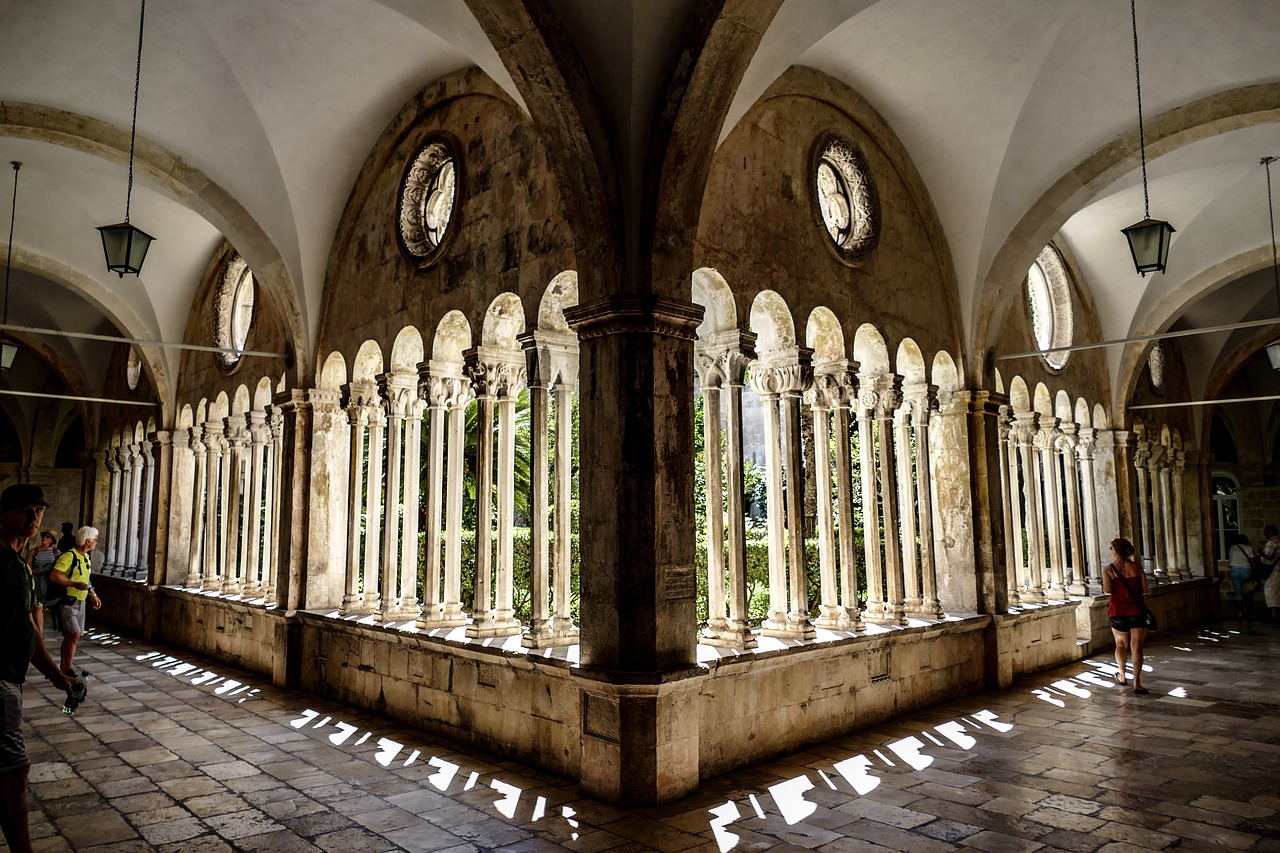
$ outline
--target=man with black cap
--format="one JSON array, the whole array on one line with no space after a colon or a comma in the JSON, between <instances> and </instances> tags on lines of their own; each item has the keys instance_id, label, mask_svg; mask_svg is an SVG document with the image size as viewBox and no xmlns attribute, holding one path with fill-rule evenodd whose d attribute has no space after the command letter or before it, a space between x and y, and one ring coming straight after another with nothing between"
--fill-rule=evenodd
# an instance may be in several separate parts
<instances>
[{"instance_id":1,"label":"man with black cap","mask_svg":"<svg viewBox=\"0 0 1280 853\"><path fill-rule=\"evenodd\" d=\"M10 849L16 851L31 851L26 796L29 763L21 730L23 686L31 662L58 688L67 692L69 706L74 707L73 684L53 660L33 622L34 588L30 574L21 554L30 538L37 532L47 504L42 488L28 483L9 486L0 495L0 826Z\"/></svg>"}]
</instances>

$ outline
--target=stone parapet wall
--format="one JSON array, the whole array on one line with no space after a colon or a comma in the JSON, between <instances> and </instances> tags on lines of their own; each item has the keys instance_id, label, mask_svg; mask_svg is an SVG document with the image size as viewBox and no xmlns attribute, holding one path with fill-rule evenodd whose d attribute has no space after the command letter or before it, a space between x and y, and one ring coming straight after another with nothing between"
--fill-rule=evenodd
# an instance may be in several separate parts
<instances>
[{"instance_id":1,"label":"stone parapet wall","mask_svg":"<svg viewBox=\"0 0 1280 853\"><path fill-rule=\"evenodd\" d=\"M105 606L92 620L175 645L335 700L391 717L415 727L578 780L587 772L584 745L603 744L626 733L621 723L633 703L660 713L668 706L681 717L697 711L697 735L672 739L669 750L696 749L700 779L804 748L922 708L1074 660L1104 648L1105 597L1046 604L999 616L968 614L933 623L888 629L874 626L864 635L727 655L706 661L671 685L612 686L583 677L565 651L526 653L515 643L465 639L461 627L441 637L303 611L289 617L274 608L173 588L156 589L105 576L96 582ZM1212 611L1213 581L1201 579L1155 587L1149 598L1165 629L1201 620ZM297 661L287 677L285 661Z\"/></svg>"},{"instance_id":2,"label":"stone parapet wall","mask_svg":"<svg viewBox=\"0 0 1280 853\"><path fill-rule=\"evenodd\" d=\"M315 614L299 613L301 654L300 687L400 720L405 723L576 779L580 768L581 738L580 718L581 686L565 660L506 651L501 647L413 634L390 628L337 622Z\"/></svg>"},{"instance_id":3,"label":"stone parapet wall","mask_svg":"<svg viewBox=\"0 0 1280 853\"><path fill-rule=\"evenodd\" d=\"M988 616L976 617L776 651L742 655L712 662L700 691L700 775L705 778L846 734L906 712L979 690L983 687L984 630L991 624Z\"/></svg>"}]
</instances>

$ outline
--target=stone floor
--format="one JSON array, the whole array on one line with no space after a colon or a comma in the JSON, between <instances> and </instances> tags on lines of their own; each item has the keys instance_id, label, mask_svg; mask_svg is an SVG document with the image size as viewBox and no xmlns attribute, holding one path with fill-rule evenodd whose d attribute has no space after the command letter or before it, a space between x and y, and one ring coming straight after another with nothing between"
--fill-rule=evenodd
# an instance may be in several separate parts
<instances>
[{"instance_id":1,"label":"stone floor","mask_svg":"<svg viewBox=\"0 0 1280 853\"><path fill-rule=\"evenodd\" d=\"M1280 851L1280 627L1223 622L1196 631L1162 632L1153 638L1145 697L1115 685L1107 654L1021 681L1008 691L976 695L706 783L696 796L660 809L614 808L586 799L567 781L481 754L309 694L278 691L255 675L113 634L90 633L78 660L91 673L90 702L71 719L59 714L60 698L40 679L26 688L36 849L47 851L547 851L948 851L1241 850Z\"/></svg>"}]
</instances>

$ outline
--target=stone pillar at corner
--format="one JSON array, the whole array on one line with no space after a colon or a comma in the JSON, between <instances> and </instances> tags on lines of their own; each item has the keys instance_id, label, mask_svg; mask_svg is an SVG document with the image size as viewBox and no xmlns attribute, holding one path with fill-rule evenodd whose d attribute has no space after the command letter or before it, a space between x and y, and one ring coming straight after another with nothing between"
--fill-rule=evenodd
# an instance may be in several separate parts
<instances>
[{"instance_id":1,"label":"stone pillar at corner","mask_svg":"<svg viewBox=\"0 0 1280 853\"><path fill-rule=\"evenodd\" d=\"M619 297L565 311L580 340L580 543L582 721L582 787L589 794L607 800L638 805L671 801L694 790L698 783L698 714L692 711L697 695L694 530L693 340L703 309L691 303L656 297Z\"/></svg>"}]
</instances>

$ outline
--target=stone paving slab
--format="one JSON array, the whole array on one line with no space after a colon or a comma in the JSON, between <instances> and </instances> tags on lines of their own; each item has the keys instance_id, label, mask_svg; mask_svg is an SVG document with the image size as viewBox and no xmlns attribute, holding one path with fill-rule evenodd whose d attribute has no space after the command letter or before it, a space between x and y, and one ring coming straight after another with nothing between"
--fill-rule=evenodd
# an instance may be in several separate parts
<instances>
[{"instance_id":1,"label":"stone paving slab","mask_svg":"<svg viewBox=\"0 0 1280 853\"><path fill-rule=\"evenodd\" d=\"M104 632L90 632L81 643L79 662L92 673L90 700L73 719L57 712L62 700L41 680L26 689L27 740L31 757L32 832L37 851L217 853L224 851L348 851L654 853L761 853L871 851L1026 853L1235 850L1280 853L1280 627L1220 623L1155 635L1147 653L1149 696L1137 696L1110 681L1112 659L1106 654L1023 679L1008 690L973 695L708 781L690 798L655 809L623 809L584 798L572 783L308 694L274 690L266 679L171 649Z\"/></svg>"}]
</instances>

